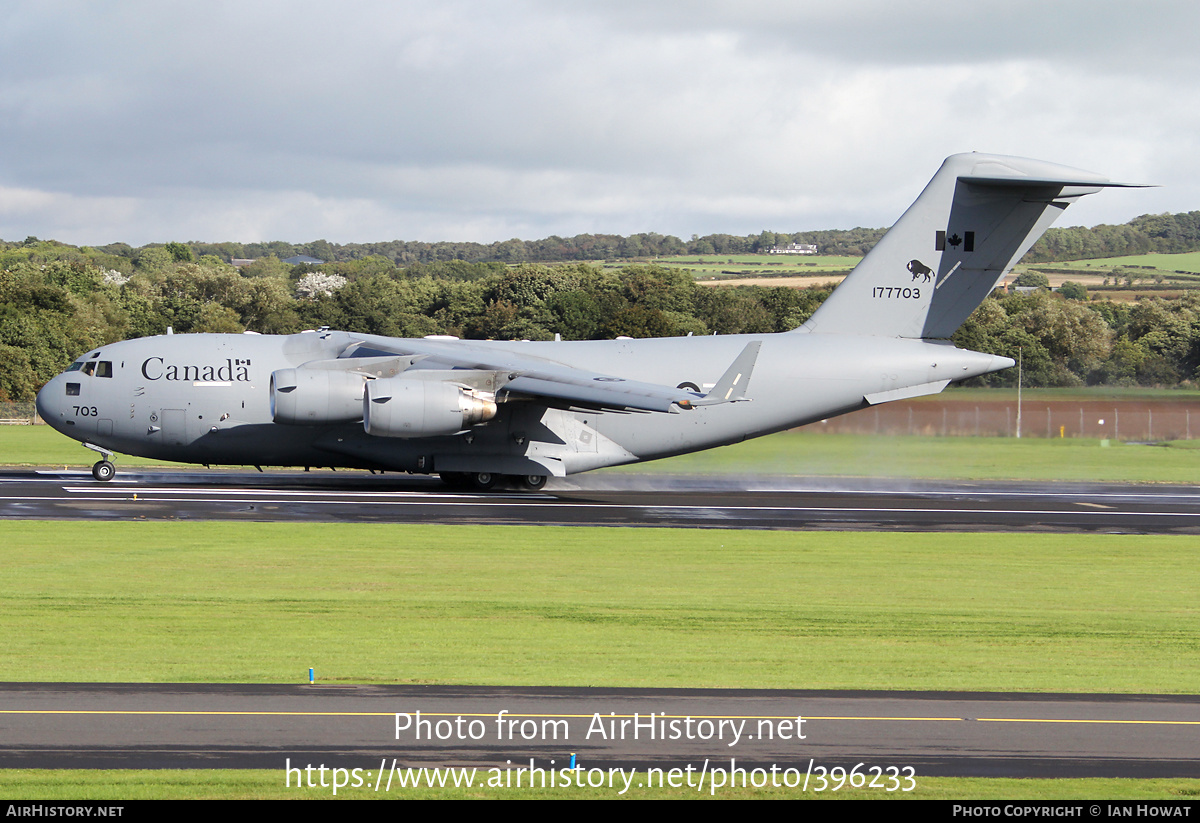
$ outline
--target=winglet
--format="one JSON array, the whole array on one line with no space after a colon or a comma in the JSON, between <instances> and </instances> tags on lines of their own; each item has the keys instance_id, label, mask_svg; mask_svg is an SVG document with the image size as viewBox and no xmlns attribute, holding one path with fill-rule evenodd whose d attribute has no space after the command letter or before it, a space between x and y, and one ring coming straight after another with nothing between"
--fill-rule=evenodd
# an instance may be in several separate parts
<instances>
[{"instance_id":1,"label":"winglet","mask_svg":"<svg viewBox=\"0 0 1200 823\"><path fill-rule=\"evenodd\" d=\"M748 399L746 395L753 368L761 347L761 341L749 342L708 394L694 401L690 405L699 406L744 401Z\"/></svg>"}]
</instances>

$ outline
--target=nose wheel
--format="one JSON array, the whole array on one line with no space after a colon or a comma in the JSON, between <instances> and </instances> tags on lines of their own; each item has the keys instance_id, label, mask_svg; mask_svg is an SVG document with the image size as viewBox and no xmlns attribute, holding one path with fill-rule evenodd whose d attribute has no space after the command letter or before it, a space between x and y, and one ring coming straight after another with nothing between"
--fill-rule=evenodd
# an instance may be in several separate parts
<instances>
[{"instance_id":1,"label":"nose wheel","mask_svg":"<svg viewBox=\"0 0 1200 823\"><path fill-rule=\"evenodd\" d=\"M92 468L92 473L95 480L102 482L107 482L113 479L116 472L115 465L111 462L107 460L101 460L94 464Z\"/></svg>"}]
</instances>

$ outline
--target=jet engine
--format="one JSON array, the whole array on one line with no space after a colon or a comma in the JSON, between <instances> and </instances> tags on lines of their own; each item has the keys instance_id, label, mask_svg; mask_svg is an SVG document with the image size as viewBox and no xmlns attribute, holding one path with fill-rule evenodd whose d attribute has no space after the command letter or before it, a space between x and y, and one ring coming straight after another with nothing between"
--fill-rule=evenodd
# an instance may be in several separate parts
<instances>
[{"instance_id":1,"label":"jet engine","mask_svg":"<svg viewBox=\"0 0 1200 823\"><path fill-rule=\"evenodd\" d=\"M498 413L494 395L464 388L452 382L398 377L374 380L367 384L361 410L364 427L367 434L388 437L411 438L452 435L472 426L492 419Z\"/></svg>"},{"instance_id":2,"label":"jet engine","mask_svg":"<svg viewBox=\"0 0 1200 823\"><path fill-rule=\"evenodd\" d=\"M324 369L292 368L272 372L270 386L270 409L274 422L289 425L313 425L352 422L362 419L365 376L355 372Z\"/></svg>"}]
</instances>

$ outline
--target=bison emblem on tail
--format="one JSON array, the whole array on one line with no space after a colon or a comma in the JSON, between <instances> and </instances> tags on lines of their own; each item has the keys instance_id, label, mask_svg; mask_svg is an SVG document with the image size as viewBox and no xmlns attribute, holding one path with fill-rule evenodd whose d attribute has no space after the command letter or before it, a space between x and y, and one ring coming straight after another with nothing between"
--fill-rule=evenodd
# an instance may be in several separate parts
<instances>
[{"instance_id":1,"label":"bison emblem on tail","mask_svg":"<svg viewBox=\"0 0 1200 823\"><path fill-rule=\"evenodd\" d=\"M916 259L914 259L908 262L907 267L908 271L912 273L912 281L916 282L919 278L923 277L922 282L930 282L933 272L933 270Z\"/></svg>"}]
</instances>

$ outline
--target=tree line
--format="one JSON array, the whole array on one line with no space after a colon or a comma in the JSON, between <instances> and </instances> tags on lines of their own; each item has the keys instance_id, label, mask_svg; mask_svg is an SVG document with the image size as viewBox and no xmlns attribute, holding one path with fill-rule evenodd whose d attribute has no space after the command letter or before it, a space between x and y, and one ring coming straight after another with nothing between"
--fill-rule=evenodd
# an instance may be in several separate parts
<instances>
[{"instance_id":1,"label":"tree line","mask_svg":"<svg viewBox=\"0 0 1200 823\"><path fill-rule=\"evenodd\" d=\"M180 243L180 248L157 247L128 274L87 258L16 262L0 270L0 399L30 400L43 383L81 354L109 342L167 332L291 333L322 326L402 338L444 333L470 339L609 339L619 336L637 337L780 332L799 327L829 294L828 288L702 287L685 271L637 264L609 272L586 263L504 265L494 262L437 261L401 267L377 255L320 267L284 265L274 256L240 271L214 255L200 255ZM1200 294L1127 303L1088 300L1085 290L1067 290L1072 297L1043 290L1026 295L990 296L953 337L959 346L1023 359L1026 385L1191 385L1200 371ZM1017 377L1012 370L978 380L987 385L1012 385Z\"/></svg>"},{"instance_id":2,"label":"tree line","mask_svg":"<svg viewBox=\"0 0 1200 823\"><path fill-rule=\"evenodd\" d=\"M1151 253L1180 253L1200 250L1200 211L1174 214L1143 215L1121 225L1099 225L1089 228L1081 227L1051 228L1026 255L1023 262L1050 262L1123 256Z\"/></svg>"},{"instance_id":3,"label":"tree line","mask_svg":"<svg viewBox=\"0 0 1200 823\"><path fill-rule=\"evenodd\" d=\"M537 240L513 239L491 243L402 241L338 244L322 240L296 244L279 241L256 243L175 242L134 247L122 242L93 247L76 247L32 237L20 242L0 241L0 268L23 262L82 261L130 274L138 270L152 270L176 262L211 260L229 263L235 259L281 260L303 254L332 264L377 259L396 267L418 263L489 262L506 265L530 262L548 263L669 257L680 255L765 253L773 247L796 243L815 245L821 255L861 256L871 250L887 229L861 228L796 232L765 232L749 235L712 234L684 241L675 236L647 233L630 235L582 234L567 238L553 236ZM1050 262L1152 253L1176 253L1200 250L1200 211L1175 214L1143 215L1121 225L1051 228L1026 255L1024 262Z\"/></svg>"},{"instance_id":4,"label":"tree line","mask_svg":"<svg viewBox=\"0 0 1200 823\"><path fill-rule=\"evenodd\" d=\"M403 270L377 258L337 265L333 273L277 264L250 275L212 257L178 261L128 275L87 261L22 262L0 271L0 400L30 400L42 384L87 350L119 340L173 332L259 333L286 334L322 326L404 338L443 333L471 339L582 339L774 332L800 326L827 295L829 290L761 289L717 289L698 286L687 272L648 266L631 266L609 273L587 264L525 264L512 268L486 263L423 263Z\"/></svg>"}]
</instances>

